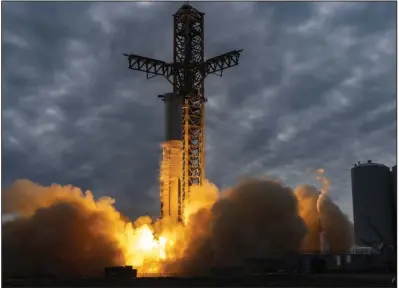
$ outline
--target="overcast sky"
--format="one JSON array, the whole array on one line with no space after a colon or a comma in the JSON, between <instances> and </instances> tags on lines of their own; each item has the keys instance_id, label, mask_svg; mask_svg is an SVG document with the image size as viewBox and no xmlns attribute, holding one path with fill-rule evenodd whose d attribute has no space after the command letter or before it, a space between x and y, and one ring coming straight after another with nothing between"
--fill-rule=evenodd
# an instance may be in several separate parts
<instances>
[{"instance_id":1,"label":"overcast sky","mask_svg":"<svg viewBox=\"0 0 399 290\"><path fill-rule=\"evenodd\" d=\"M332 182L332 197L348 215L352 216L350 169L355 162L369 159L392 166L396 161L396 3L369 2L365 3L346 2L268 3L193 3L196 8L205 13L205 58L236 49L244 49L239 66L226 70L222 78L212 75L207 78L205 92L209 101L206 105L206 177L221 187L233 185L239 176L267 174L281 179L292 187L314 179L308 171L323 167ZM115 197L117 207L131 217L147 213L156 216L159 210L158 173L164 124L163 103L155 96L171 91L171 85L162 77L146 80L145 75L128 69L128 61L121 54L130 52L167 61L172 61L172 15L182 3L103 3L99 2L7 3L2 2L2 60L3 188L18 178L27 178L44 185L53 183L70 184L94 191L96 196L107 195Z\"/></svg>"}]
</instances>

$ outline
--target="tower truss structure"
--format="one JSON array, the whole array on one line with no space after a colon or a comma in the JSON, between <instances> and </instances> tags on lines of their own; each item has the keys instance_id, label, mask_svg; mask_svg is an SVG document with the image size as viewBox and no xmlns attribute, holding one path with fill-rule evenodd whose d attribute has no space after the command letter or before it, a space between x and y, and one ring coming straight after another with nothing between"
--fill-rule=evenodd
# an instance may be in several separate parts
<instances>
[{"instance_id":1,"label":"tower truss structure","mask_svg":"<svg viewBox=\"0 0 399 290\"><path fill-rule=\"evenodd\" d=\"M179 200L178 214L180 221L184 211L184 206L189 196L191 185L201 185L205 177L205 159L204 118L205 114L204 105L206 101L204 94L204 79L210 74L216 74L221 76L225 69L238 65L242 50L234 50L206 60L204 58L204 14L187 4L183 4L174 15L173 63L169 63L155 59L132 54L124 54L129 60L129 69L146 73L147 78L158 76L163 76L173 85L173 94L182 98L182 118L181 122L183 154L182 161L181 196Z\"/></svg>"}]
</instances>

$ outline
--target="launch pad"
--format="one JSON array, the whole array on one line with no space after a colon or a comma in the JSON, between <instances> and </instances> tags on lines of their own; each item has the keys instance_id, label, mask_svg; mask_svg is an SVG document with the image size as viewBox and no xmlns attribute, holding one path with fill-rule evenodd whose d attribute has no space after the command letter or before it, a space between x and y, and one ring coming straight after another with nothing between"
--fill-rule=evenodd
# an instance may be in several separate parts
<instances>
[{"instance_id":1,"label":"launch pad","mask_svg":"<svg viewBox=\"0 0 399 290\"><path fill-rule=\"evenodd\" d=\"M284 287L288 288L303 287L327 287L331 288L350 287L378 288L382 287L387 288L389 287L396 288L396 278L393 274L385 273L353 273L349 274L277 274L255 275L242 275L231 277L220 276L206 277L192 277L188 278L180 277L162 277L140 278L80 278L58 279L4 279L2 282L2 287L14 287L57 288L61 287L76 288L84 287L133 288L145 288L150 287L154 288L169 287L205 288L210 287L246 287L250 288L255 287Z\"/></svg>"},{"instance_id":2,"label":"launch pad","mask_svg":"<svg viewBox=\"0 0 399 290\"><path fill-rule=\"evenodd\" d=\"M190 197L190 186L202 185L205 175L205 159L204 120L205 112L204 79L210 74L216 74L221 76L225 69L238 65L241 50L234 50L207 60L204 59L204 14L187 4L183 4L173 16L174 33L173 40L173 59L172 63L133 54L124 54L129 60L129 69L146 73L147 79L157 76L163 76L173 85L173 92L160 96L164 100L166 111L166 119L165 142L163 148L161 171L162 175L160 180L161 218L168 217L180 222L184 213L184 208ZM180 154L177 148L181 148Z\"/></svg>"}]
</instances>

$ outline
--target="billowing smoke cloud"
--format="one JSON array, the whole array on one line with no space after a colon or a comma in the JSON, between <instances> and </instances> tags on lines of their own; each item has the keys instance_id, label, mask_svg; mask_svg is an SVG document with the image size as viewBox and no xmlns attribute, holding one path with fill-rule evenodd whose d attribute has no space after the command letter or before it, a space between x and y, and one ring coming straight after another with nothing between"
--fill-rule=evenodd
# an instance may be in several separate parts
<instances>
[{"instance_id":1,"label":"billowing smoke cloud","mask_svg":"<svg viewBox=\"0 0 399 290\"><path fill-rule=\"evenodd\" d=\"M307 185L300 185L295 190L299 205L299 213L305 222L309 232L303 241L301 248L302 252L316 252L320 250L320 230L324 231L326 234L329 251L338 253L348 251L353 245L353 225L347 217L332 200L322 193L317 188ZM322 198L320 200L320 193ZM318 209L318 203L320 212Z\"/></svg>"},{"instance_id":2,"label":"billowing smoke cloud","mask_svg":"<svg viewBox=\"0 0 399 290\"><path fill-rule=\"evenodd\" d=\"M343 214L339 207L330 200L326 200L321 207L321 223L327 235L327 239L329 246L329 251L333 253L338 253L342 252L347 251L354 245L354 236L353 224L348 220L347 216Z\"/></svg>"},{"instance_id":3,"label":"billowing smoke cloud","mask_svg":"<svg viewBox=\"0 0 399 290\"><path fill-rule=\"evenodd\" d=\"M105 266L131 264L142 273L166 272L183 275L200 275L218 266L242 266L253 258L282 258L298 251L314 252L320 250L319 237L319 217L327 235L330 251L347 251L352 244L352 230L350 222L329 198L324 198L320 204L320 213L317 209L318 189L305 185L299 186L295 191L279 182L266 178L247 178L234 187L219 193L217 187L208 182L201 187L193 188L190 197L191 202L186 213L186 227L178 226L165 222L154 222L145 217L140 218L134 223L127 221L113 208L113 199L105 198L95 201L90 192L83 194L79 189L69 186L64 187L57 185L43 187L25 180L17 181L2 194L3 214L18 213L20 217L3 224L3 274L7 276L51 274L58 276L82 275L101 275Z\"/></svg>"},{"instance_id":4,"label":"billowing smoke cloud","mask_svg":"<svg viewBox=\"0 0 399 290\"><path fill-rule=\"evenodd\" d=\"M123 265L123 257L117 241L112 234L116 228L123 226L123 222L119 219L119 215L112 207L112 200L104 199L96 203L89 192L85 195L77 188L57 186L43 187L26 180L15 181L12 186L3 192L2 199L3 214L10 213L18 213L21 217L2 225L3 265L2 271L5 276L27 276L50 275L58 276L81 275L98 275L102 273L105 265Z\"/></svg>"},{"instance_id":5,"label":"billowing smoke cloud","mask_svg":"<svg viewBox=\"0 0 399 290\"><path fill-rule=\"evenodd\" d=\"M298 200L299 208L299 214L305 222L308 232L302 243L301 247L301 251L306 252L316 252L320 249L319 226L319 214L317 210L317 202L319 193L316 188L312 187L308 185L299 185L295 190L295 194Z\"/></svg>"},{"instance_id":6,"label":"billowing smoke cloud","mask_svg":"<svg viewBox=\"0 0 399 290\"><path fill-rule=\"evenodd\" d=\"M240 266L254 258L280 258L291 252L295 252L300 248L301 242L305 236L307 231L305 224L298 214L296 198L291 189L275 181L265 179L247 179L236 186L221 193L221 198L208 208L203 208L190 217L186 228L187 244L183 257L171 266L168 270L186 275L204 273L215 267L224 266Z\"/></svg>"},{"instance_id":7,"label":"billowing smoke cloud","mask_svg":"<svg viewBox=\"0 0 399 290\"><path fill-rule=\"evenodd\" d=\"M350 221L329 198L325 197L320 203L320 215L316 206L320 193L316 188L306 185L301 185L293 191L279 182L266 178L257 179L249 178L242 181L236 186L220 193L220 198L210 206L200 208L196 213L190 216L185 232L185 251L181 258L167 266L166 271L187 275L204 274L217 267L230 266L244 266L253 259L270 258L283 258L299 251L306 252L316 252L320 251L319 220L320 216L323 229L326 233L330 249L337 252L349 250L352 245L352 230ZM208 184L202 190L206 190Z\"/></svg>"}]
</instances>

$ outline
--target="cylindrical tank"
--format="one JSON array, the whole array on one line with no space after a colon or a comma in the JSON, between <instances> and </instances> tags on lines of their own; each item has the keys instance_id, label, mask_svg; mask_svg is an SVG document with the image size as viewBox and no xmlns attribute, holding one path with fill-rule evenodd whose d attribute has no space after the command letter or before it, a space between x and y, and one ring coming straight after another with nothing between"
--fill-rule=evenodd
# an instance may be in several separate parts
<instances>
[{"instance_id":1,"label":"cylindrical tank","mask_svg":"<svg viewBox=\"0 0 399 290\"><path fill-rule=\"evenodd\" d=\"M393 189L392 187L393 201L393 219L394 237L394 243L396 246L397 242L397 165L396 165L392 167L392 175L393 183L392 181Z\"/></svg>"},{"instance_id":2,"label":"cylindrical tank","mask_svg":"<svg viewBox=\"0 0 399 290\"><path fill-rule=\"evenodd\" d=\"M392 194L392 176L389 167L381 164L374 163L370 160L366 163L360 164L356 164L351 170L353 209L355 233L355 243L360 246L377 246L382 243L392 245L394 242L393 219Z\"/></svg>"},{"instance_id":3,"label":"cylindrical tank","mask_svg":"<svg viewBox=\"0 0 399 290\"><path fill-rule=\"evenodd\" d=\"M392 167L393 186L394 203L395 210L397 207L397 165L396 165Z\"/></svg>"},{"instance_id":4,"label":"cylindrical tank","mask_svg":"<svg viewBox=\"0 0 399 290\"><path fill-rule=\"evenodd\" d=\"M167 94L160 96L163 100L165 104L165 141L180 140L182 139L182 128L181 124L182 122L181 118L182 106L182 98L178 95L171 93L167 93Z\"/></svg>"}]
</instances>

